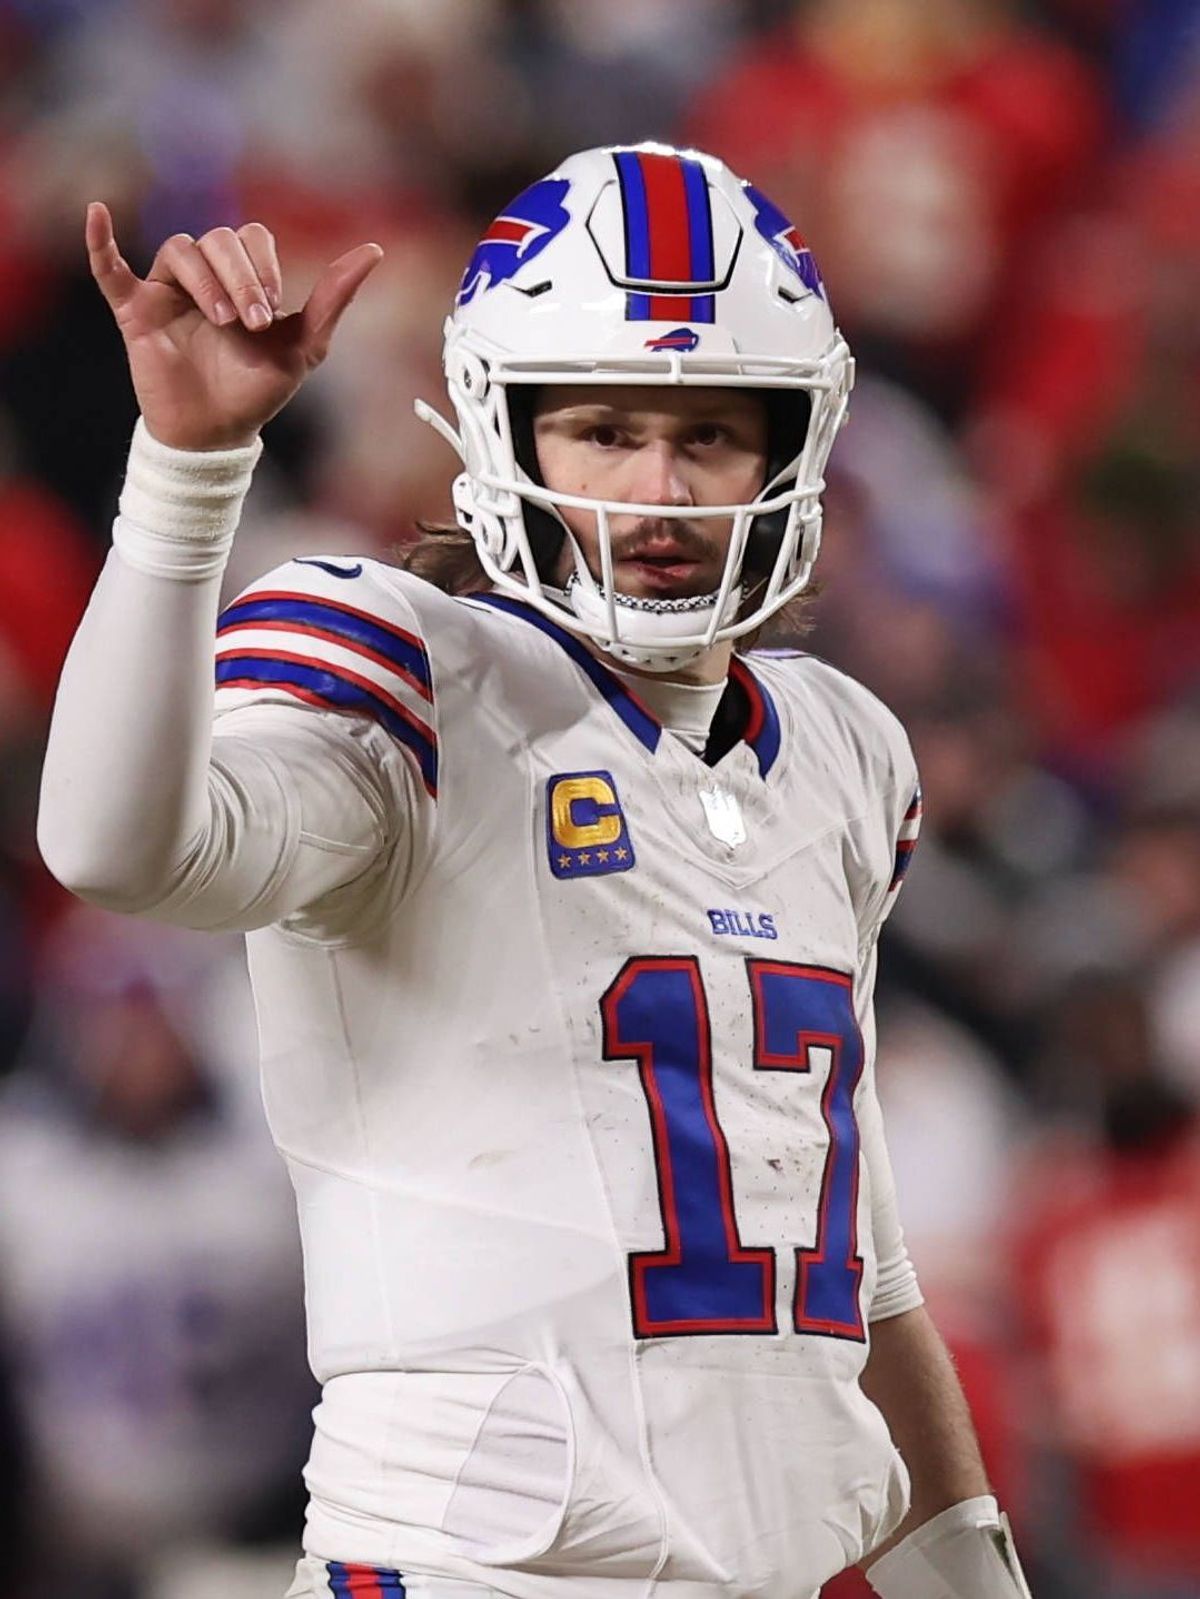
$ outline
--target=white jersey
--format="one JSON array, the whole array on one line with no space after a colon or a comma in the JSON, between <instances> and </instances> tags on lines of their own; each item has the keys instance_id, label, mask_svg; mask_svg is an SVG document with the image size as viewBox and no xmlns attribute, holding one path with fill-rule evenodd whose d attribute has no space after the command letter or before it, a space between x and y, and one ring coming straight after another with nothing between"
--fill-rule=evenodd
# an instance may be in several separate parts
<instances>
[{"instance_id":1,"label":"white jersey","mask_svg":"<svg viewBox=\"0 0 1200 1599\"><path fill-rule=\"evenodd\" d=\"M518 602L492 595L457 600L390 566L342 559L294 562L255 585L222 616L214 764L231 738L267 763L302 736L304 763L259 793L253 827L281 841L278 860L342 855L336 886L272 922L269 869L251 906L196 911L196 922L248 925L268 1117L297 1189L306 1267L311 1361L324 1386L308 1478L312 1501L305 1547L321 1559L475 1578L518 1596L631 1594L805 1596L884 1537L905 1509L906 1476L880 1415L859 1389L870 1321L921 1302L901 1241L873 1081L871 1007L875 941L910 855L920 813L915 768L899 724L865 689L806 655L734 659L730 691L743 736L712 766L690 751L572 636ZM199 905L233 839L222 837L175 902ZM320 787L324 770L330 791L298 806L294 783ZM354 825L337 826L340 795L353 795Z\"/></svg>"}]
</instances>

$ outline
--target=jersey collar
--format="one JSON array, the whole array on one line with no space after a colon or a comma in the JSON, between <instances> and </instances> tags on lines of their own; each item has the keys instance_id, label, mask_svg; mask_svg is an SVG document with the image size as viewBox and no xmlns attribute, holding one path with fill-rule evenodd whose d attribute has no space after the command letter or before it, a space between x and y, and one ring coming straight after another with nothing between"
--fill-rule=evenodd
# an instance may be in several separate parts
<instances>
[{"instance_id":1,"label":"jersey collar","mask_svg":"<svg viewBox=\"0 0 1200 1599\"><path fill-rule=\"evenodd\" d=\"M508 595L481 592L465 596L474 602L484 604L522 620L553 640L576 664L638 740L652 753L657 750L663 731L661 723L637 696L573 634L535 609ZM755 753L761 777L766 778L776 761L781 744L780 723L777 708L765 685L759 680L744 661L735 655L731 658L730 675L745 695L750 714L740 736Z\"/></svg>"},{"instance_id":2,"label":"jersey collar","mask_svg":"<svg viewBox=\"0 0 1200 1599\"><path fill-rule=\"evenodd\" d=\"M742 733L742 738L751 748L756 756L761 776L765 779L774 765L781 747L781 733L779 713L772 697L764 684L752 671L744 659L734 654L730 663L730 677L739 684L746 696L750 708L748 722Z\"/></svg>"}]
</instances>

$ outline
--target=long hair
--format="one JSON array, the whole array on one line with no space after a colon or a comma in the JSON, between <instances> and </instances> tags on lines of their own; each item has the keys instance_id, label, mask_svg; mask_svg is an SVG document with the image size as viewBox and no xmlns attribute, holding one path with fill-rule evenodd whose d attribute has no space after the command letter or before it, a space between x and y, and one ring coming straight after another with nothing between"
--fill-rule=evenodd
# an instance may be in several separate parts
<instances>
[{"instance_id":1,"label":"long hair","mask_svg":"<svg viewBox=\"0 0 1200 1599\"><path fill-rule=\"evenodd\" d=\"M455 523L418 522L419 538L396 550L396 564L450 595L464 595L489 589L490 581L479 559L472 536ZM735 646L740 653L773 643L794 642L813 627L812 602L819 592L819 585L811 580L807 587L759 628L738 639ZM749 595L742 603L750 604Z\"/></svg>"},{"instance_id":2,"label":"long hair","mask_svg":"<svg viewBox=\"0 0 1200 1599\"><path fill-rule=\"evenodd\" d=\"M395 548L396 564L450 595L464 595L489 589L490 581L480 562L472 536L455 523L417 522L419 536L415 541Z\"/></svg>"}]
</instances>

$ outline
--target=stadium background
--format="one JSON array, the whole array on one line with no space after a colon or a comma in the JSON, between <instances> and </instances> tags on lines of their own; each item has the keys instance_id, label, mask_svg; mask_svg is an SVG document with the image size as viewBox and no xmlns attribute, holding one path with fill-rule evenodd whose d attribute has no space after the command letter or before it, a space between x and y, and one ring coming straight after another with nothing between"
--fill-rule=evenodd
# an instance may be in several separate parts
<instances>
[{"instance_id":1,"label":"stadium background","mask_svg":"<svg viewBox=\"0 0 1200 1599\"><path fill-rule=\"evenodd\" d=\"M99 1599L279 1599L298 1534L297 1478L313 1395L303 1368L294 1220L256 1102L252 1031L237 948L75 908L38 864L33 827L41 745L61 658L105 550L134 410L119 340L84 268L84 201L106 199L129 257L143 269L162 236L260 217L278 234L292 306L325 260L367 237L388 252L342 328L328 364L273 426L229 574L231 592L291 552L386 550L448 507L449 452L412 417L411 398L440 394L440 323L478 229L507 199L571 148L646 135L698 142L756 179L810 239L861 366L851 425L835 452L814 648L875 688L908 723L925 778L926 834L885 943L880 1078L909 1237L931 1303L958 1354L998 1487L1012 1510L1038 1599L1196 1599L1200 1572L1200 731L1200 5L1186 0L343 0L0 0L0 1284L0 1593Z\"/></svg>"}]
</instances>

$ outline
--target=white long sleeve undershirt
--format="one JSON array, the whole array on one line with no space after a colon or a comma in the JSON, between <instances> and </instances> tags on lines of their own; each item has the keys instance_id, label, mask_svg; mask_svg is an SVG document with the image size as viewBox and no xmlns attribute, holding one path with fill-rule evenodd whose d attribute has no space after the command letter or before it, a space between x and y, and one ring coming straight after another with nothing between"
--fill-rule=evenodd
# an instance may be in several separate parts
<instances>
[{"instance_id":1,"label":"white long sleeve undershirt","mask_svg":"<svg viewBox=\"0 0 1200 1599\"><path fill-rule=\"evenodd\" d=\"M260 446L200 453L164 447L138 422L114 533L114 544L68 654L54 711L43 773L37 840L52 874L78 895L111 909L146 914L196 927L249 929L288 916L362 873L388 844L399 811L389 785L412 780L385 737L364 720L312 714L297 706L248 707L222 717L214 739L213 641L223 572Z\"/></svg>"}]
</instances>

